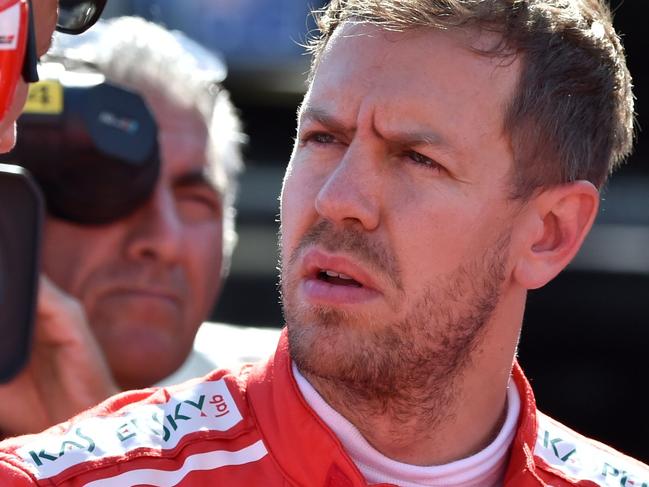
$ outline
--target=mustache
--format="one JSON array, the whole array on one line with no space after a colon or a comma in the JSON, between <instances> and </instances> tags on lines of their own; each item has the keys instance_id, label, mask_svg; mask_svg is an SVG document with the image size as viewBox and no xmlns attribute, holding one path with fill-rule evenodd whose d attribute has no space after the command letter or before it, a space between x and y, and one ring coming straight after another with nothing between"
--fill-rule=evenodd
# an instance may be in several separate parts
<instances>
[{"instance_id":1,"label":"mustache","mask_svg":"<svg viewBox=\"0 0 649 487\"><path fill-rule=\"evenodd\" d=\"M305 250L312 246L317 245L330 252L344 253L356 259L371 270L386 276L398 290L403 290L401 274L396 258L383 243L371 238L368 233L359 229L353 224L340 227L336 227L333 223L327 220L322 220L310 228L300 240L298 245L291 254L288 262L289 266L293 266Z\"/></svg>"}]
</instances>

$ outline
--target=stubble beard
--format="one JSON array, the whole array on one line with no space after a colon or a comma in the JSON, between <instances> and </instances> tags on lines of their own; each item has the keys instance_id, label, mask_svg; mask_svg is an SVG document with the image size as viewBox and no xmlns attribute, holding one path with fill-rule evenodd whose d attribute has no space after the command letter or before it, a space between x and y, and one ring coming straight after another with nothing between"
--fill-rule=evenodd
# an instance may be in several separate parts
<instances>
[{"instance_id":1,"label":"stubble beard","mask_svg":"<svg viewBox=\"0 0 649 487\"><path fill-rule=\"evenodd\" d=\"M471 359L500 299L511 234L509 230L502 233L489 248L475 259L462 265L450 273L430 280L403 319L392 323L377 321L381 318L353 315L329 308L308 306L295 301L297 283L287 278L289 269L282 266L282 296L284 317L288 328L289 348L292 360L328 403L340 412L353 411L357 423L377 415L389 415L396 430L416 418L432 431L439 422L451 419L453 410L450 406L456 395L455 382ZM350 236L349 231L337 232L328 227L310 231L289 261L288 267L295 261L300 250L317 239L328 250L344 250L354 255L355 249L365 237L361 235ZM374 267L385 267L385 262L371 262ZM367 262L367 255L361 251L359 257Z\"/></svg>"}]
</instances>

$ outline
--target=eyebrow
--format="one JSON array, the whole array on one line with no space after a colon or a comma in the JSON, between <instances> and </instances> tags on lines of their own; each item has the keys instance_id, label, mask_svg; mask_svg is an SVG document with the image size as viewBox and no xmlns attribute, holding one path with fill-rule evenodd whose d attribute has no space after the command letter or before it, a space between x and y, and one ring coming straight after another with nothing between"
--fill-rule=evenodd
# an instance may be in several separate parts
<instances>
[{"instance_id":1,"label":"eyebrow","mask_svg":"<svg viewBox=\"0 0 649 487\"><path fill-rule=\"evenodd\" d=\"M354 132L357 128L354 126L350 127L330 113L327 110L307 105L302 107L299 112L299 118L300 122L307 120L314 121L334 130L338 132L347 132L349 131Z\"/></svg>"},{"instance_id":2,"label":"eyebrow","mask_svg":"<svg viewBox=\"0 0 649 487\"><path fill-rule=\"evenodd\" d=\"M386 131L383 133L386 139L407 146L428 145L441 147L447 149L452 150L452 146L447 142L441 134L430 130L422 129L413 129L415 130L399 131Z\"/></svg>"},{"instance_id":3,"label":"eyebrow","mask_svg":"<svg viewBox=\"0 0 649 487\"><path fill-rule=\"evenodd\" d=\"M203 186L213 190L216 194L220 194L216 186L207 173L207 168L197 168L186 172L174 178L173 186L177 188L180 187Z\"/></svg>"}]
</instances>

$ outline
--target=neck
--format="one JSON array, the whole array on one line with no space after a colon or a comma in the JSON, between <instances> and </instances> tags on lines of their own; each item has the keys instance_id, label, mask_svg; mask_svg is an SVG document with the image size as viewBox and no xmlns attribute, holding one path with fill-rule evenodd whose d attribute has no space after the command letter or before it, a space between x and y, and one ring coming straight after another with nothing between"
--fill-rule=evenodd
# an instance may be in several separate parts
<instances>
[{"instance_id":1,"label":"neck","mask_svg":"<svg viewBox=\"0 0 649 487\"><path fill-rule=\"evenodd\" d=\"M415 381L419 386L391 392L383 397L367 397L359 384L343 384L339 381L314 375L304 370L300 371L327 403L354 425L368 442L382 454L394 460L414 465L441 465L467 457L483 449L494 439L501 427L506 413L506 393L522 319L523 304L506 315L497 312L468 359L441 380ZM439 375L422 370L422 377Z\"/></svg>"}]
</instances>

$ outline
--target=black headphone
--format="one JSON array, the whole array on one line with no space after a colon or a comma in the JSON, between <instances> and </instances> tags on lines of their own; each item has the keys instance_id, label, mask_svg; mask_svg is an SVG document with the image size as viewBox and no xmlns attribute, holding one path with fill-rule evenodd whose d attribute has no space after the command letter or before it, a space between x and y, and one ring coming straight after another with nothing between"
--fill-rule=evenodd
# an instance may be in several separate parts
<instances>
[{"instance_id":1,"label":"black headphone","mask_svg":"<svg viewBox=\"0 0 649 487\"><path fill-rule=\"evenodd\" d=\"M159 175L160 165L156 122L143 100L139 95L107 82L100 74L65 71L62 75L31 85L27 106L18 121L16 148L9 155L10 161L27 169L35 179L44 196L47 210L53 216L82 224L105 224L126 216L147 200L154 189Z\"/></svg>"}]
</instances>

